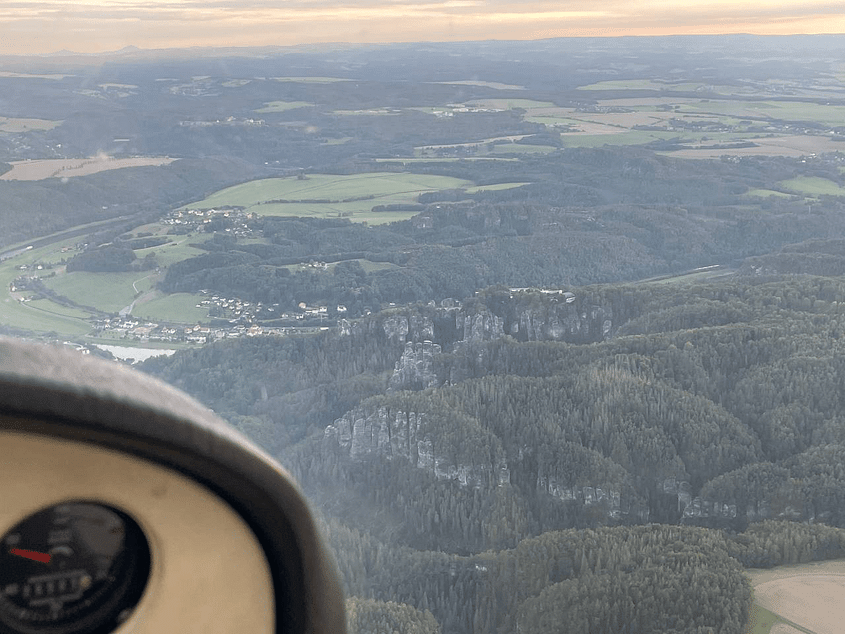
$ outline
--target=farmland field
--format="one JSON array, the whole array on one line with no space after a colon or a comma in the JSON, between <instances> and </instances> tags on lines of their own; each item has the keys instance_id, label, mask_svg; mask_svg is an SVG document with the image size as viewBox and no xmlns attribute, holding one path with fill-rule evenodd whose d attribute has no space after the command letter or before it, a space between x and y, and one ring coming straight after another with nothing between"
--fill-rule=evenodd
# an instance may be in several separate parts
<instances>
[{"instance_id":1,"label":"farmland field","mask_svg":"<svg viewBox=\"0 0 845 634\"><path fill-rule=\"evenodd\" d=\"M747 634L786 634L795 631L809 632L813 634L837 634L842 631L841 625L845 618L845 560L832 561L780 567L767 570L748 570L754 590L754 604ZM770 615L777 617L774 622Z\"/></svg>"},{"instance_id":2,"label":"farmland field","mask_svg":"<svg viewBox=\"0 0 845 634\"><path fill-rule=\"evenodd\" d=\"M464 187L473 183L466 180L451 177L402 173L388 173L377 172L349 175L310 175L303 180L295 177L265 179L247 182L217 192L203 200L187 205L182 209L205 209L227 206L239 206L249 212L276 216L347 217L354 221L381 224L407 218L416 212L371 212L372 206L414 202L420 193Z\"/></svg>"},{"instance_id":3,"label":"farmland field","mask_svg":"<svg viewBox=\"0 0 845 634\"><path fill-rule=\"evenodd\" d=\"M266 113L283 112L294 109L312 106L313 104L307 102L297 101L293 102L281 101L266 102L264 107L255 111L259 113Z\"/></svg>"},{"instance_id":4,"label":"farmland field","mask_svg":"<svg viewBox=\"0 0 845 634\"><path fill-rule=\"evenodd\" d=\"M85 159L52 159L12 162L13 169L0 176L0 180L17 180L34 181L57 177L73 177L93 174L101 171L133 167L166 165L178 159L166 157L143 157L116 159L105 156L98 156Z\"/></svg>"},{"instance_id":5,"label":"farmland field","mask_svg":"<svg viewBox=\"0 0 845 634\"><path fill-rule=\"evenodd\" d=\"M475 80L463 80L459 81L448 81L434 82L432 83L451 85L463 85L472 86L487 87L499 90L525 90L526 88L522 86L487 81Z\"/></svg>"},{"instance_id":6,"label":"farmland field","mask_svg":"<svg viewBox=\"0 0 845 634\"><path fill-rule=\"evenodd\" d=\"M828 137L801 135L790 135L786 136L774 136L749 139L755 143L755 147L722 149L716 148L688 149L679 150L667 153L671 156L681 158L718 158L722 156L745 156L766 155L783 156L795 158L811 154L842 151L842 144L832 140Z\"/></svg>"},{"instance_id":7,"label":"farmland field","mask_svg":"<svg viewBox=\"0 0 845 634\"><path fill-rule=\"evenodd\" d=\"M44 131L53 129L62 123L61 121L54 121L42 119L20 118L14 118L0 117L0 132L18 133L36 130L40 130Z\"/></svg>"},{"instance_id":8,"label":"farmland field","mask_svg":"<svg viewBox=\"0 0 845 634\"><path fill-rule=\"evenodd\" d=\"M511 183L500 183L466 188L466 193L473 194L482 191L496 191L510 189L530 184L527 182L515 182Z\"/></svg>"},{"instance_id":9,"label":"farmland field","mask_svg":"<svg viewBox=\"0 0 845 634\"><path fill-rule=\"evenodd\" d=\"M675 138L680 135L676 132L648 131L636 130L626 131L622 130L618 134L610 135L606 134L562 133L561 139L565 147L600 147L606 145L641 145L655 141Z\"/></svg>"},{"instance_id":10,"label":"farmland field","mask_svg":"<svg viewBox=\"0 0 845 634\"><path fill-rule=\"evenodd\" d=\"M136 249L135 253L138 259L143 259L148 253L153 253L159 266L164 267L168 266L176 262L205 253L205 251L189 245L203 242L211 238L211 234L200 234L200 235L188 237L184 236L180 236L172 242L167 243L156 247L151 247L144 249Z\"/></svg>"},{"instance_id":11,"label":"farmland field","mask_svg":"<svg viewBox=\"0 0 845 634\"><path fill-rule=\"evenodd\" d=\"M845 189L841 188L838 184L830 180L819 177L801 176L784 181L779 184L786 189L800 193L813 196L822 195L845 196Z\"/></svg>"},{"instance_id":12,"label":"farmland field","mask_svg":"<svg viewBox=\"0 0 845 634\"><path fill-rule=\"evenodd\" d=\"M191 324L208 319L208 309L195 307L205 296L186 293L176 293L154 298L148 301L139 301L135 306L132 316L157 322L165 321Z\"/></svg>"},{"instance_id":13,"label":"farmland field","mask_svg":"<svg viewBox=\"0 0 845 634\"><path fill-rule=\"evenodd\" d=\"M80 305L93 307L105 312L116 313L133 302L136 293L135 288L139 291L149 291L153 284L152 278L149 273L143 272L108 273L96 273L77 271L45 280L45 284L53 290Z\"/></svg>"}]
</instances>

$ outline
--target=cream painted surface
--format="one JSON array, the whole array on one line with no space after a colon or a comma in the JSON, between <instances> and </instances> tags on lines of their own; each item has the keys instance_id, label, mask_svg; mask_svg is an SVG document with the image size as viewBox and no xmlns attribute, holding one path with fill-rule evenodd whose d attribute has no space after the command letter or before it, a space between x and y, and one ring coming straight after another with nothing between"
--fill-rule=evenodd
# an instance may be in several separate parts
<instances>
[{"instance_id":1,"label":"cream painted surface","mask_svg":"<svg viewBox=\"0 0 845 634\"><path fill-rule=\"evenodd\" d=\"M132 456L78 442L18 433L0 432L0 537L36 510L67 500L91 500L114 506L132 516L146 534L151 550L152 568L147 588L131 618L114 634L159 634L166 632L213 634L271 633L275 627L272 578L264 553L250 528L230 506L205 488L175 472Z\"/></svg>"}]
</instances>

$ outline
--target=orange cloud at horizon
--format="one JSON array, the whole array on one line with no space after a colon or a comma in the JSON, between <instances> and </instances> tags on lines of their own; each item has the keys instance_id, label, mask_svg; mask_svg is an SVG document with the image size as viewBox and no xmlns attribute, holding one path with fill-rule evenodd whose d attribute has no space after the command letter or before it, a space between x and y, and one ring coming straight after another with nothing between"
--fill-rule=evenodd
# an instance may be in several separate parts
<instances>
[{"instance_id":1,"label":"orange cloud at horizon","mask_svg":"<svg viewBox=\"0 0 845 634\"><path fill-rule=\"evenodd\" d=\"M559 37L750 33L772 35L807 33L845 33L845 14L837 4L824 0L759 0L739 6L732 0L680 0L670 6L656 0L640 0L634 7L629 0L607 0L599 5L589 0L571 0L564 9L554 0L534 0L526 3L506 0L348 0L344 3L319 0L280 0L272 4L261 0L80 0L70 3L53 0L20 0L11 8L0 7L0 54L42 54L64 49L85 53L105 52L131 45L147 48L177 48L195 46L242 46L287 45L329 42L367 43L481 40L524 40Z\"/></svg>"}]
</instances>

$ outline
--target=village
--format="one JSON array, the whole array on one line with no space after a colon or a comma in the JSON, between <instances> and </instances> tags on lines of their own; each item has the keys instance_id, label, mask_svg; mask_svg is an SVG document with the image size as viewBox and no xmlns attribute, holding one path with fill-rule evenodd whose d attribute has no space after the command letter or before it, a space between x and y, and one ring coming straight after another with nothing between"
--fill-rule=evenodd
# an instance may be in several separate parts
<instances>
[{"instance_id":1,"label":"village","mask_svg":"<svg viewBox=\"0 0 845 634\"><path fill-rule=\"evenodd\" d=\"M328 306L310 306L301 301L296 312L280 312L278 303L268 306L213 294L206 289L199 292L206 297L200 300L195 307L206 309L210 324L180 325L169 323L156 323L132 317L130 314L101 318L94 321L96 336L111 339L125 339L142 342L179 343L195 343L202 344L225 339L261 336L281 336L328 329L335 321L328 318L329 310ZM348 312L345 306L337 305L336 311L339 316ZM275 325L261 325L261 321L271 322Z\"/></svg>"}]
</instances>

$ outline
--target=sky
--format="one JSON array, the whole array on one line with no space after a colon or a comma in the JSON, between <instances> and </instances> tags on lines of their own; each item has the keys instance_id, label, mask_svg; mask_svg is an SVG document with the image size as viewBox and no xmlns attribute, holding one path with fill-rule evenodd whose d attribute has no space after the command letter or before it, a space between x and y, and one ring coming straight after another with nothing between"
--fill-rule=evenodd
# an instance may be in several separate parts
<instances>
[{"instance_id":1,"label":"sky","mask_svg":"<svg viewBox=\"0 0 845 634\"><path fill-rule=\"evenodd\" d=\"M845 33L845 11L840 0L449 0L0 0L0 54L44 54L64 49L85 53L105 52L131 45L143 48L285 45L328 42L374 43L394 42L539 39L555 37L743 33L766 34Z\"/></svg>"}]
</instances>

